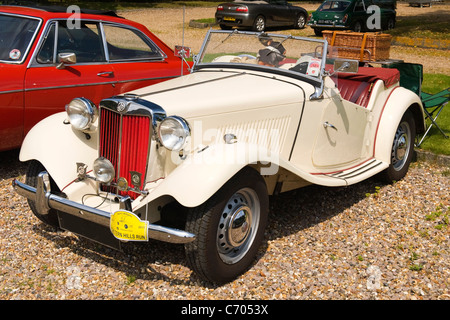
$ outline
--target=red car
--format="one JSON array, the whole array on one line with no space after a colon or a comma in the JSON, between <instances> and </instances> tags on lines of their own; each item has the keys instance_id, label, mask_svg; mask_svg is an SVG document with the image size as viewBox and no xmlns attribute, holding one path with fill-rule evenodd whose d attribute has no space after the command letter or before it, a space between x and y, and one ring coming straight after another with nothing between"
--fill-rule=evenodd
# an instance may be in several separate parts
<instances>
[{"instance_id":1,"label":"red car","mask_svg":"<svg viewBox=\"0 0 450 320\"><path fill-rule=\"evenodd\" d=\"M64 110L65 106L75 97L82 96L98 104L101 99L129 91L179 76L183 73L188 73L187 65L183 64L181 58L175 56L173 51L143 25L119 17L113 13L77 11L66 12L66 8L34 8L14 6L0 6L0 151L16 148L20 146L25 135L37 122L51 114Z\"/></svg>"}]
</instances>

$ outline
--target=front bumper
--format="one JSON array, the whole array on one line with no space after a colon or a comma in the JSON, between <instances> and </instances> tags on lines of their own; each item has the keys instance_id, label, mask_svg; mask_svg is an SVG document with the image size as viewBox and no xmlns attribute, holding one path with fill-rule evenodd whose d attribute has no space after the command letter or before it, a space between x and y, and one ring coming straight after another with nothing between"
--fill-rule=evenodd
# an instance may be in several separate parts
<instances>
[{"instance_id":1,"label":"front bumper","mask_svg":"<svg viewBox=\"0 0 450 320\"><path fill-rule=\"evenodd\" d=\"M324 29L328 29L333 30L331 29L341 30L350 29L350 26L333 24L326 24L312 23L308 23L307 25L313 28Z\"/></svg>"},{"instance_id":2,"label":"front bumper","mask_svg":"<svg viewBox=\"0 0 450 320\"><path fill-rule=\"evenodd\" d=\"M91 207L62 197L51 193L48 173L44 171L38 175L37 184L36 188L23 183L17 180L13 180L13 186L17 193L35 202L35 207L39 214L44 215L49 214L50 209L55 209L58 213L58 220L61 228L75 233L95 241L116 249L120 249L120 240L114 238L110 231L111 213ZM185 231L154 224L148 224L148 238L166 242L182 244L195 240L195 235ZM131 211L131 201L129 197L124 197L119 200L121 210Z\"/></svg>"},{"instance_id":3,"label":"front bumper","mask_svg":"<svg viewBox=\"0 0 450 320\"><path fill-rule=\"evenodd\" d=\"M254 21L256 17L252 15L248 14L230 13L221 13L215 15L216 22L223 25L230 26L234 26L249 27L253 26Z\"/></svg>"}]
</instances>

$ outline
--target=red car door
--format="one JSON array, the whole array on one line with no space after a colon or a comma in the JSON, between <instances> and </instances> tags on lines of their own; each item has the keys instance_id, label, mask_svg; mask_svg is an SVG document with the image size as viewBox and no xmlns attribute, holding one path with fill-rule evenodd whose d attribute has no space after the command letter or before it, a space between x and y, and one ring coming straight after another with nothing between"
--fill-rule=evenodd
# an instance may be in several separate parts
<instances>
[{"instance_id":1,"label":"red car door","mask_svg":"<svg viewBox=\"0 0 450 320\"><path fill-rule=\"evenodd\" d=\"M126 92L149 85L154 84L181 75L181 60L173 56L172 51L166 47L164 51L144 33L141 31L132 27L114 24L103 23L103 27L107 49L108 60L111 64L118 82L116 90L120 93ZM163 51L170 52L172 56L168 57ZM166 46L162 43L159 43L160 46ZM185 68L184 73L188 73Z\"/></svg>"},{"instance_id":2,"label":"red car door","mask_svg":"<svg viewBox=\"0 0 450 320\"><path fill-rule=\"evenodd\" d=\"M107 63L102 40L99 23L91 22L83 22L79 28L70 28L64 20L52 22L48 27L25 75L25 96L24 135L39 121L55 112L64 111L66 104L76 97L86 97L98 105L101 99L116 94L115 87L117 80L111 66ZM58 54L73 54L76 58L76 62L59 64Z\"/></svg>"},{"instance_id":3,"label":"red car door","mask_svg":"<svg viewBox=\"0 0 450 320\"><path fill-rule=\"evenodd\" d=\"M0 88L0 107L1 111L0 122L0 150L7 150L15 147L23 140L23 127L22 123L24 114L23 105L23 79L25 71L25 66L21 65L7 64L0 64L0 73L2 81Z\"/></svg>"},{"instance_id":4,"label":"red car door","mask_svg":"<svg viewBox=\"0 0 450 320\"><path fill-rule=\"evenodd\" d=\"M33 41L37 35L41 24L41 20L37 18L21 16L12 14L0 14L0 95L0 151L11 149L17 147L22 142L23 136L24 99L23 82L27 64L27 58L31 49Z\"/></svg>"}]
</instances>

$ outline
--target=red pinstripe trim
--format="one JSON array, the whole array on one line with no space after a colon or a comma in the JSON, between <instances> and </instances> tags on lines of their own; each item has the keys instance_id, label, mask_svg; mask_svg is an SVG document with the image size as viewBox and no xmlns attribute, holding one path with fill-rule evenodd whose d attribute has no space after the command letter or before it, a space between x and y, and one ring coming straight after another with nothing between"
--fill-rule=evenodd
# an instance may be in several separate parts
<instances>
[{"instance_id":1,"label":"red pinstripe trim","mask_svg":"<svg viewBox=\"0 0 450 320\"><path fill-rule=\"evenodd\" d=\"M373 157L370 158L358 164L348 168L336 171L324 173L323 172L317 173L309 173L312 175L327 175L341 172L349 170L362 165L367 162L373 159Z\"/></svg>"},{"instance_id":2,"label":"red pinstripe trim","mask_svg":"<svg viewBox=\"0 0 450 320\"><path fill-rule=\"evenodd\" d=\"M375 134L373 150L373 158L375 155L375 151L377 139L377 136L380 123L382 116L383 113L386 106L388 102L390 97L395 90L401 86L397 86L392 90L388 96L388 97L385 102L381 111L381 113L379 117L379 119L376 130Z\"/></svg>"}]
</instances>

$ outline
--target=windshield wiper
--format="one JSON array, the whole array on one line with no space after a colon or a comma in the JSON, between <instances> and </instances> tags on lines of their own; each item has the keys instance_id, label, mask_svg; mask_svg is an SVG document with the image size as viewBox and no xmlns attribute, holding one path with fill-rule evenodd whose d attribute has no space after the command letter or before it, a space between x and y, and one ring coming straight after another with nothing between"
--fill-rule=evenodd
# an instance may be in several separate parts
<instances>
[{"instance_id":1,"label":"windshield wiper","mask_svg":"<svg viewBox=\"0 0 450 320\"><path fill-rule=\"evenodd\" d=\"M231 36L236 34L239 33L238 29L234 29L231 33L229 33L227 37L218 44L214 49L216 49L231 37Z\"/></svg>"}]
</instances>

